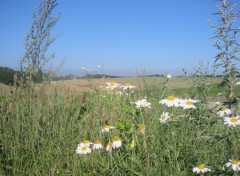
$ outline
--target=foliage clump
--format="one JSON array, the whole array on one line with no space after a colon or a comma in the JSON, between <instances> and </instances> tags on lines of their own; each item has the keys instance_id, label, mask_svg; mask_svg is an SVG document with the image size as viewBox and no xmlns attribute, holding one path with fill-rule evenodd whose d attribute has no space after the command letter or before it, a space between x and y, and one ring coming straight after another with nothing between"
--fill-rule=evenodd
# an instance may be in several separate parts
<instances>
[{"instance_id":1,"label":"foliage clump","mask_svg":"<svg viewBox=\"0 0 240 176\"><path fill-rule=\"evenodd\" d=\"M237 21L239 17L240 11L236 9L237 4L233 4L230 0L221 0L221 3L217 5L218 12L214 14L219 16L218 25L215 26L209 19L209 22L215 33L214 37L215 41L214 40L214 45L219 51L215 58L215 67L217 68L221 67L223 70L223 80L221 83L221 87L227 87L226 97L229 104L233 103L236 99L236 95L234 95L233 89L236 84L237 80L237 76L239 75L239 70L237 66L237 62L240 61L238 54L240 50L239 46L238 37L240 30L240 26L236 26L238 25Z\"/></svg>"}]
</instances>

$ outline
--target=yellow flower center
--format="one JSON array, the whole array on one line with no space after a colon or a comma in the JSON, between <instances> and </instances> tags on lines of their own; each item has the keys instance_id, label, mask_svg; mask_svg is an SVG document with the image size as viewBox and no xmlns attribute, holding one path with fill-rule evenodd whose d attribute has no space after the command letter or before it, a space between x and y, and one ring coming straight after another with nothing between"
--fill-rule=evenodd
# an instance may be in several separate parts
<instances>
[{"instance_id":1,"label":"yellow flower center","mask_svg":"<svg viewBox=\"0 0 240 176\"><path fill-rule=\"evenodd\" d=\"M233 117L233 119L232 117L230 121L233 123L235 123L239 121L240 120L236 117Z\"/></svg>"},{"instance_id":2,"label":"yellow flower center","mask_svg":"<svg viewBox=\"0 0 240 176\"><path fill-rule=\"evenodd\" d=\"M231 163L232 165L236 164L234 165L238 164L239 161L237 160L232 160Z\"/></svg>"},{"instance_id":3,"label":"yellow flower center","mask_svg":"<svg viewBox=\"0 0 240 176\"><path fill-rule=\"evenodd\" d=\"M96 140L94 144L100 144L102 143L98 140Z\"/></svg>"},{"instance_id":4,"label":"yellow flower center","mask_svg":"<svg viewBox=\"0 0 240 176\"><path fill-rule=\"evenodd\" d=\"M81 149L81 151L86 151L87 149L86 145L85 147L84 145Z\"/></svg>"},{"instance_id":5,"label":"yellow flower center","mask_svg":"<svg viewBox=\"0 0 240 176\"><path fill-rule=\"evenodd\" d=\"M189 101L188 102L187 100L186 105L193 105L193 102Z\"/></svg>"},{"instance_id":6,"label":"yellow flower center","mask_svg":"<svg viewBox=\"0 0 240 176\"><path fill-rule=\"evenodd\" d=\"M120 139L120 137L118 136L114 136L113 139L113 141L119 141Z\"/></svg>"},{"instance_id":7,"label":"yellow flower center","mask_svg":"<svg viewBox=\"0 0 240 176\"><path fill-rule=\"evenodd\" d=\"M109 141L107 144L107 146L112 147L112 142Z\"/></svg>"},{"instance_id":8,"label":"yellow flower center","mask_svg":"<svg viewBox=\"0 0 240 176\"><path fill-rule=\"evenodd\" d=\"M129 83L125 83L125 86L133 86Z\"/></svg>"},{"instance_id":9,"label":"yellow flower center","mask_svg":"<svg viewBox=\"0 0 240 176\"><path fill-rule=\"evenodd\" d=\"M110 128L110 125L104 125L104 128Z\"/></svg>"},{"instance_id":10,"label":"yellow flower center","mask_svg":"<svg viewBox=\"0 0 240 176\"><path fill-rule=\"evenodd\" d=\"M84 144L88 144L89 142L89 140L84 140L83 142Z\"/></svg>"},{"instance_id":11,"label":"yellow flower center","mask_svg":"<svg viewBox=\"0 0 240 176\"><path fill-rule=\"evenodd\" d=\"M162 116L163 121L164 120L167 120L167 116Z\"/></svg>"},{"instance_id":12,"label":"yellow flower center","mask_svg":"<svg viewBox=\"0 0 240 176\"><path fill-rule=\"evenodd\" d=\"M171 101L175 100L175 97L173 96L169 96L168 95L167 100Z\"/></svg>"},{"instance_id":13,"label":"yellow flower center","mask_svg":"<svg viewBox=\"0 0 240 176\"><path fill-rule=\"evenodd\" d=\"M141 125L139 125L138 128L139 131L143 131L145 129L145 125L143 124Z\"/></svg>"},{"instance_id":14,"label":"yellow flower center","mask_svg":"<svg viewBox=\"0 0 240 176\"><path fill-rule=\"evenodd\" d=\"M198 169L202 170L203 169L205 168L204 164L200 164L199 166L198 164Z\"/></svg>"},{"instance_id":15,"label":"yellow flower center","mask_svg":"<svg viewBox=\"0 0 240 176\"><path fill-rule=\"evenodd\" d=\"M227 107L223 106L221 109L221 111L223 111L227 110Z\"/></svg>"},{"instance_id":16,"label":"yellow flower center","mask_svg":"<svg viewBox=\"0 0 240 176\"><path fill-rule=\"evenodd\" d=\"M115 86L116 84L116 82L112 82L108 85L111 87Z\"/></svg>"}]
</instances>

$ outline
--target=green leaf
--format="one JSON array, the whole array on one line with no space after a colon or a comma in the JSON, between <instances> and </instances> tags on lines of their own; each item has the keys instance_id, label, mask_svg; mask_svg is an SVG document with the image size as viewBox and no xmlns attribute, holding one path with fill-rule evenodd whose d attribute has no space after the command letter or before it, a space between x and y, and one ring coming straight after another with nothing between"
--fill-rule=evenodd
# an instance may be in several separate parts
<instances>
[{"instance_id":1,"label":"green leaf","mask_svg":"<svg viewBox=\"0 0 240 176\"><path fill-rule=\"evenodd\" d=\"M216 64L215 63L214 68L217 69L221 66L223 65L221 64Z\"/></svg>"}]
</instances>

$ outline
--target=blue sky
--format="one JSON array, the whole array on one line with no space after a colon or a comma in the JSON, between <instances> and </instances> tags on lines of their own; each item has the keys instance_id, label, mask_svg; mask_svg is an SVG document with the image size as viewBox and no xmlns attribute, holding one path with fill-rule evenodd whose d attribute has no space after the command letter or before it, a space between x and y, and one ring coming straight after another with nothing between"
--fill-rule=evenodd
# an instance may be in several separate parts
<instances>
[{"instance_id":1,"label":"blue sky","mask_svg":"<svg viewBox=\"0 0 240 176\"><path fill-rule=\"evenodd\" d=\"M82 74L81 65L89 68L96 69L94 73L102 73L118 75L128 75L132 76L136 75L136 70L140 71L145 70L146 74L161 74L170 73L174 75L178 75L182 74L182 68L191 71L192 68L198 66L199 61L210 62L211 66L218 51L213 46L213 30L208 24L207 19L214 19L213 13L217 12L218 0L113 0L59 0L59 3L53 12L57 13L61 13L60 19L52 32L52 36L60 34L59 38L55 41L49 49L49 52L54 52L56 57L49 63L56 68L64 59L64 63L57 74L67 74L72 73L78 75ZM0 0L0 66L6 66L17 69L20 57L24 54L24 41L32 22L32 11L39 5L39 0ZM104 63L104 67L97 70L97 65Z\"/></svg>"}]
</instances>

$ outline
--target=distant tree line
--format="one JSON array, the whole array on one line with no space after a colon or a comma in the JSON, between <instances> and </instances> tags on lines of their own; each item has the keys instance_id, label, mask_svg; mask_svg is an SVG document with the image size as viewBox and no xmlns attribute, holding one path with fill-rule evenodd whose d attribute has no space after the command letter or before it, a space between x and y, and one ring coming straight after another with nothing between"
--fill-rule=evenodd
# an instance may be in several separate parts
<instances>
[{"instance_id":1,"label":"distant tree line","mask_svg":"<svg viewBox=\"0 0 240 176\"><path fill-rule=\"evenodd\" d=\"M65 80L78 79L82 79L99 78L121 78L125 76L119 76L104 74L87 74L83 76L77 76L73 74L67 74L69 75L59 76L54 76L52 80ZM16 74L20 74L20 72L7 67L0 67L0 82L5 84L10 85L14 83L14 75ZM153 74L151 75L137 76L140 77L164 77L164 75L157 74ZM215 75L215 77L220 77L223 75ZM207 77L214 77L211 75L207 75ZM45 73L43 73L43 75L48 75ZM197 77L199 76L197 75L192 75ZM37 80L36 82L42 82L38 80ZM240 77L239 74L238 77Z\"/></svg>"},{"instance_id":2,"label":"distant tree line","mask_svg":"<svg viewBox=\"0 0 240 176\"><path fill-rule=\"evenodd\" d=\"M150 75L141 75L137 77L164 77L164 75L156 74L152 74Z\"/></svg>"},{"instance_id":3,"label":"distant tree line","mask_svg":"<svg viewBox=\"0 0 240 176\"><path fill-rule=\"evenodd\" d=\"M102 77L109 78L120 78L125 76L118 76L103 74L87 74L81 77L82 78L104 78Z\"/></svg>"},{"instance_id":4,"label":"distant tree line","mask_svg":"<svg viewBox=\"0 0 240 176\"><path fill-rule=\"evenodd\" d=\"M69 75L61 76L57 76L53 77L53 80L64 80L79 79L83 79L98 78L104 78L102 77L109 78L120 78L124 76L118 76L103 74L87 74L83 76L78 76L71 74L67 74Z\"/></svg>"},{"instance_id":5,"label":"distant tree line","mask_svg":"<svg viewBox=\"0 0 240 176\"><path fill-rule=\"evenodd\" d=\"M0 67L0 82L5 84L10 85L14 83L14 75L18 72L10 68L6 67Z\"/></svg>"},{"instance_id":6,"label":"distant tree line","mask_svg":"<svg viewBox=\"0 0 240 176\"><path fill-rule=\"evenodd\" d=\"M119 78L124 76L118 76L103 74L87 74L83 76L78 76L71 74L67 74L69 75L59 76L53 76L53 79L51 80L63 80L80 79L97 78L101 78L105 77L106 78ZM5 84L10 85L14 83L14 75L16 74L20 75L22 73L18 71L16 71L8 67L0 67L0 82ZM35 82L41 82L42 77L37 78L39 79L35 78ZM46 73L41 73L46 76L48 74Z\"/></svg>"},{"instance_id":7,"label":"distant tree line","mask_svg":"<svg viewBox=\"0 0 240 176\"><path fill-rule=\"evenodd\" d=\"M0 82L5 84L8 85L13 85L14 83L14 75L17 75L17 77L21 76L23 74L27 75L30 73L18 71L12 69L8 67L0 67ZM43 78L44 77L36 75L34 78L34 81L37 82L42 82ZM46 72L41 74L47 76Z\"/></svg>"}]
</instances>

